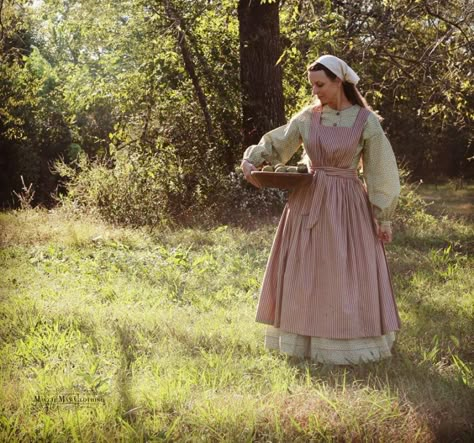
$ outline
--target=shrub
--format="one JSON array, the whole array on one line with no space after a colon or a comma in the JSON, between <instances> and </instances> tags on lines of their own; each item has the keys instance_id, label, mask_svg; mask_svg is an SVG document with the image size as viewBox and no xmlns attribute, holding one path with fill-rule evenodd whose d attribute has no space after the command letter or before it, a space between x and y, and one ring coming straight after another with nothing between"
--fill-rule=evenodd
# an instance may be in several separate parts
<instances>
[{"instance_id":1,"label":"shrub","mask_svg":"<svg viewBox=\"0 0 474 443\"><path fill-rule=\"evenodd\" d=\"M403 230L410 227L417 227L422 228L432 224L434 222L434 218L425 211L428 205L417 192L420 182L412 182L410 179L412 174L407 169L403 167L399 169L400 174L401 190L397 208L395 213L394 224L397 230Z\"/></svg>"},{"instance_id":2,"label":"shrub","mask_svg":"<svg viewBox=\"0 0 474 443\"><path fill-rule=\"evenodd\" d=\"M173 147L160 144L154 152L125 149L113 152L109 161L90 161L85 154L81 154L76 162L72 165L68 165L64 161L56 162L55 170L67 183L68 195L59 198L64 202L72 202L75 206L99 215L110 222L134 226L149 225L153 226L168 221L179 213L180 207L175 205L184 191L184 187L179 165L174 155Z\"/></svg>"},{"instance_id":3,"label":"shrub","mask_svg":"<svg viewBox=\"0 0 474 443\"><path fill-rule=\"evenodd\" d=\"M226 224L237 224L247 226L254 226L262 222L262 220L280 215L287 199L287 192L277 189L266 188L258 189L248 183L240 170L236 170L223 178L209 206L216 220Z\"/></svg>"}]
</instances>

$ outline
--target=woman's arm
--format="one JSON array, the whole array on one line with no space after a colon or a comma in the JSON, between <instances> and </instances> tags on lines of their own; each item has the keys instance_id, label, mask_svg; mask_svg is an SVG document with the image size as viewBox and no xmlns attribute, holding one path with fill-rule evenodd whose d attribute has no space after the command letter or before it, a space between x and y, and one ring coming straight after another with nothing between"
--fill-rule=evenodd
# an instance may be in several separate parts
<instances>
[{"instance_id":1,"label":"woman's arm","mask_svg":"<svg viewBox=\"0 0 474 443\"><path fill-rule=\"evenodd\" d=\"M398 169L392 147L383 130L378 119L375 114L371 114L368 119L364 132L363 149L363 172L367 187L368 196L373 208L373 212L377 222L379 238L384 241L391 241L391 223L398 201L400 190L400 185Z\"/></svg>"},{"instance_id":2,"label":"woman's arm","mask_svg":"<svg viewBox=\"0 0 474 443\"><path fill-rule=\"evenodd\" d=\"M264 134L258 144L250 146L244 153L243 159L258 167L265 162L271 164L286 163L298 149L302 142L299 126L299 122L301 117L301 113L295 116L286 124Z\"/></svg>"}]
</instances>

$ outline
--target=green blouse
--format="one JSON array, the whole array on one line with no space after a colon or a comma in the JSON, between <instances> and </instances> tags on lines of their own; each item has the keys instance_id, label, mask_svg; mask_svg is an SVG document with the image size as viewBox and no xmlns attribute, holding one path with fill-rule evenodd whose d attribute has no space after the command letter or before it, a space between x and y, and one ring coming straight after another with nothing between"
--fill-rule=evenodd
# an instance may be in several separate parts
<instances>
[{"instance_id":1,"label":"green blouse","mask_svg":"<svg viewBox=\"0 0 474 443\"><path fill-rule=\"evenodd\" d=\"M351 167L357 169L361 156L363 156L363 175L367 188L369 200L373 206L374 215L381 224L389 225L397 205L400 188L399 175L396 160L391 145L384 132L377 116L372 111L366 122ZM256 166L260 166L264 161L270 164L287 163L303 142L304 146L308 145L313 106L309 106L291 118L288 123L265 134L257 145L250 146L245 152L243 158ZM332 126L351 127L355 122L360 107L356 105L338 112L327 105L324 105L321 116L321 124L325 126ZM305 162L310 159L304 154Z\"/></svg>"}]
</instances>

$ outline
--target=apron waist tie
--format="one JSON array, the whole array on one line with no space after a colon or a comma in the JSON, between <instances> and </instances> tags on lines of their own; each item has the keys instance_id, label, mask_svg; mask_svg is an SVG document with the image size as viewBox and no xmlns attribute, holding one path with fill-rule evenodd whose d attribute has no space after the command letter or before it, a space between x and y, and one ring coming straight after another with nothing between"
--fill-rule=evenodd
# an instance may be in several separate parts
<instances>
[{"instance_id":1,"label":"apron waist tie","mask_svg":"<svg viewBox=\"0 0 474 443\"><path fill-rule=\"evenodd\" d=\"M357 171L356 169L347 168L325 167L312 167L311 165L309 172L313 174L314 192L312 198L310 211L309 213L307 229L312 229L317 224L324 196L325 196L327 183L327 176L339 177L340 178L358 180Z\"/></svg>"}]
</instances>

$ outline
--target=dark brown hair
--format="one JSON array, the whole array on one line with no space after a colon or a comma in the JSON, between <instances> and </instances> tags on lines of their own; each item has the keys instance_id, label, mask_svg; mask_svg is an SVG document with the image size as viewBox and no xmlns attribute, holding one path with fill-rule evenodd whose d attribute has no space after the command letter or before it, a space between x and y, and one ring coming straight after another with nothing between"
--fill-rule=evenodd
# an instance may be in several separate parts
<instances>
[{"instance_id":1,"label":"dark brown hair","mask_svg":"<svg viewBox=\"0 0 474 443\"><path fill-rule=\"evenodd\" d=\"M354 105L356 104L364 108L371 109L367 103L365 99L358 90L354 84L344 81L342 81L343 90L345 95L350 102ZM325 66L320 63L315 62L308 67L308 71L318 71L323 70L329 78L333 81L338 77L330 70Z\"/></svg>"}]
</instances>

